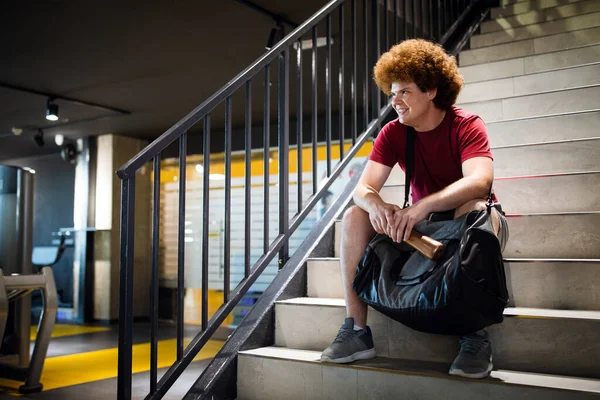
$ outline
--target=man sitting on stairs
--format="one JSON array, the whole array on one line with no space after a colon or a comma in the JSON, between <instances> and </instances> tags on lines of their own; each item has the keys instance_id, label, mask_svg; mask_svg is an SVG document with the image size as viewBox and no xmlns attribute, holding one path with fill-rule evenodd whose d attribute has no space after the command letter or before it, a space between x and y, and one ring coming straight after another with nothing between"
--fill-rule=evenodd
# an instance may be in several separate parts
<instances>
[{"instance_id":1,"label":"man sitting on stairs","mask_svg":"<svg viewBox=\"0 0 600 400\"><path fill-rule=\"evenodd\" d=\"M332 344L322 353L321 361L343 363L376 357L371 329L367 325L367 305L357 296L352 286L358 264L369 242L376 233L386 234L398 243L408 238L416 222L433 217L451 219L475 210L486 210L486 202L493 179L493 160L484 123L478 116L453 106L464 83L454 57L448 55L441 46L419 39L412 39L400 43L381 56L374 69L374 79L379 88L390 96L398 118L386 125L378 135L368 162L353 196L354 205L343 215L340 258L345 295L347 317ZM483 330L460 338L460 351L450 369L450 374L474 378L485 378L492 369L492 351L488 333ZM379 194L395 163L405 170L406 126L415 128L414 164L411 182L413 205L405 209L383 201ZM503 250L508 236L506 219L492 207L492 223Z\"/></svg>"}]
</instances>

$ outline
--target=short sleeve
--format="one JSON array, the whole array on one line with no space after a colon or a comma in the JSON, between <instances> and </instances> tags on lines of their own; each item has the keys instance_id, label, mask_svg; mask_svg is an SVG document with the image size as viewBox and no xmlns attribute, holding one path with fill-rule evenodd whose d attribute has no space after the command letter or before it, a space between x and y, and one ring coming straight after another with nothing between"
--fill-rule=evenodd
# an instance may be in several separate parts
<instances>
[{"instance_id":1,"label":"short sleeve","mask_svg":"<svg viewBox=\"0 0 600 400\"><path fill-rule=\"evenodd\" d=\"M459 139L460 137L459 147L461 162L462 163L471 158L478 157L488 157L493 159L489 143L486 127L482 119L478 117L466 120L460 128Z\"/></svg>"},{"instance_id":2,"label":"short sleeve","mask_svg":"<svg viewBox=\"0 0 600 400\"><path fill-rule=\"evenodd\" d=\"M392 137L393 133L392 127L393 127L392 123L388 123L380 132L376 138L369 159L370 160L387 166L393 168L398 160L398 155L396 154L394 142Z\"/></svg>"}]
</instances>

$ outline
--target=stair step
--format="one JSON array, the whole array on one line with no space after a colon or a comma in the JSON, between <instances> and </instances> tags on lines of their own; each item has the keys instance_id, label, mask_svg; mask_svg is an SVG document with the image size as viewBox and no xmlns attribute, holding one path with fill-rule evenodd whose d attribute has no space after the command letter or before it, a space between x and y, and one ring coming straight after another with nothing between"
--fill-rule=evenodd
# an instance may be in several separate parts
<instances>
[{"instance_id":1,"label":"stair step","mask_svg":"<svg viewBox=\"0 0 600 400\"><path fill-rule=\"evenodd\" d=\"M600 171L600 138L575 140L496 148L492 149L494 160L495 177L499 178L525 176L573 173L586 173L592 171ZM403 185L405 181L404 173L397 164L393 168L386 182L386 186L393 185Z\"/></svg>"},{"instance_id":2,"label":"stair step","mask_svg":"<svg viewBox=\"0 0 600 400\"><path fill-rule=\"evenodd\" d=\"M597 84L600 84L600 62L594 63L550 71L507 78L489 80L473 83L469 83L465 85L458 98L458 103L467 103L534 94L554 90L565 89Z\"/></svg>"},{"instance_id":3,"label":"stair step","mask_svg":"<svg viewBox=\"0 0 600 400\"><path fill-rule=\"evenodd\" d=\"M600 43L600 27L594 27L580 30L518 41L475 49L462 51L459 56L460 66L479 64L528 56L536 54L542 54L562 50L592 45Z\"/></svg>"},{"instance_id":4,"label":"stair step","mask_svg":"<svg viewBox=\"0 0 600 400\"><path fill-rule=\"evenodd\" d=\"M561 113L589 111L600 109L600 85L591 85L587 86L543 92L543 93L510 97L484 101L456 104L458 106L478 115L487 123L511 119L532 117L550 115Z\"/></svg>"},{"instance_id":5,"label":"stair step","mask_svg":"<svg viewBox=\"0 0 600 400\"><path fill-rule=\"evenodd\" d=\"M600 12L594 12L546 22L538 24L534 24L523 27L507 29L500 31L476 35L470 38L471 49L489 46L521 40L567 32L600 26Z\"/></svg>"},{"instance_id":6,"label":"stair step","mask_svg":"<svg viewBox=\"0 0 600 400\"><path fill-rule=\"evenodd\" d=\"M464 79L467 84L479 82L488 80L522 76L535 73L546 72L558 69L578 66L600 61L600 45L597 44L578 48L563 50L548 53L493 62L468 66L461 66L460 71Z\"/></svg>"},{"instance_id":7,"label":"stair step","mask_svg":"<svg viewBox=\"0 0 600 400\"><path fill-rule=\"evenodd\" d=\"M544 116L533 118L527 118L492 122L486 124L489 139L493 153L495 148L506 146L524 145L530 143L556 142L569 140L590 138L598 136L598 128L600 125L600 110L594 110L583 112L577 112Z\"/></svg>"},{"instance_id":8,"label":"stair step","mask_svg":"<svg viewBox=\"0 0 600 400\"><path fill-rule=\"evenodd\" d=\"M503 253L506 258L572 258L579 259L583 258L600 259L600 232L598 228L600 224L600 212L588 213L558 214L533 214L517 216L511 214L507 219L509 224L510 238Z\"/></svg>"},{"instance_id":9,"label":"stair step","mask_svg":"<svg viewBox=\"0 0 600 400\"><path fill-rule=\"evenodd\" d=\"M546 213L600 211L600 170L599 172L568 174L496 179L494 183L495 191L506 211L510 213Z\"/></svg>"},{"instance_id":10,"label":"stair step","mask_svg":"<svg viewBox=\"0 0 600 400\"><path fill-rule=\"evenodd\" d=\"M531 1L529 0L501 0L500 3L500 4L502 7L515 4L517 3Z\"/></svg>"},{"instance_id":11,"label":"stair step","mask_svg":"<svg viewBox=\"0 0 600 400\"><path fill-rule=\"evenodd\" d=\"M600 170L600 138L596 139L589 139L535 144L511 147L504 147L493 149L495 175L500 177L524 176L529 175L586 172Z\"/></svg>"},{"instance_id":12,"label":"stair step","mask_svg":"<svg viewBox=\"0 0 600 400\"><path fill-rule=\"evenodd\" d=\"M510 237L503 253L505 258L550 258L573 259L600 259L600 232L598 228L600 224L600 212L589 212L587 213L540 214L507 215ZM335 221L335 258L340 256L341 221Z\"/></svg>"},{"instance_id":13,"label":"stair step","mask_svg":"<svg viewBox=\"0 0 600 400\"><path fill-rule=\"evenodd\" d=\"M567 4L579 3L582 0L531 0L529 1L524 1L502 7L493 8L491 11L491 18L493 19L527 13L531 11L538 11Z\"/></svg>"},{"instance_id":14,"label":"stair step","mask_svg":"<svg viewBox=\"0 0 600 400\"><path fill-rule=\"evenodd\" d=\"M507 308L504 322L487 328L492 340L494 363L497 368L533 372L595 378L600 377L600 342L596 339L600 328L600 311L559 311L554 310L514 309ZM346 315L344 299L296 298L277 302L275 310L275 346L321 351L330 345ZM371 309L369 313L369 324L372 330L378 356L415 360L451 363L459 350L459 343L454 336L428 334L413 330Z\"/></svg>"},{"instance_id":15,"label":"stair step","mask_svg":"<svg viewBox=\"0 0 600 400\"><path fill-rule=\"evenodd\" d=\"M238 399L274 399L356 399L431 399L462 400L466 398L477 399L541 399L574 400L595 398L600 391L600 381L502 370L493 371L490 377L482 380L469 380L448 375L448 364L379 357L346 365L319 363L321 352L277 347L267 347L239 352L238 359Z\"/></svg>"},{"instance_id":16,"label":"stair step","mask_svg":"<svg viewBox=\"0 0 600 400\"><path fill-rule=\"evenodd\" d=\"M505 268L510 299L509 306L549 309L596 311L600 310L600 260L576 260L510 259L505 261ZM317 298L343 298L344 295L339 258L307 259L307 296Z\"/></svg>"},{"instance_id":17,"label":"stair step","mask_svg":"<svg viewBox=\"0 0 600 400\"><path fill-rule=\"evenodd\" d=\"M553 175L543 175L523 177L503 178L496 178L494 182L494 189L505 211L511 213L544 213L600 211L600 171L599 172ZM402 206L404 197L404 185L386 185L380 190L380 195L385 202Z\"/></svg>"},{"instance_id":18,"label":"stair step","mask_svg":"<svg viewBox=\"0 0 600 400\"><path fill-rule=\"evenodd\" d=\"M565 4L550 8L535 10L512 16L496 18L492 20L483 22L480 27L481 33L487 33L501 30L521 27L525 26L583 14L598 11L600 11L600 3L596 0L586 0L571 4Z\"/></svg>"}]
</instances>

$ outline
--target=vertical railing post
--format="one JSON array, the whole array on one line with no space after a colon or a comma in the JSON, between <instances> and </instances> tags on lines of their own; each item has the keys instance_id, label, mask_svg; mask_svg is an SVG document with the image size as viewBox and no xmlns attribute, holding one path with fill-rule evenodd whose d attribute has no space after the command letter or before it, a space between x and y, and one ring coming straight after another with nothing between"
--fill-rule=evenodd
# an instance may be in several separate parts
<instances>
[{"instance_id":1,"label":"vertical railing post","mask_svg":"<svg viewBox=\"0 0 600 400\"><path fill-rule=\"evenodd\" d=\"M370 80L370 76L371 66L369 58L368 31L368 0L363 0L363 25L364 47L364 69L363 106L364 122L363 126L366 131L369 123L369 100Z\"/></svg>"},{"instance_id":2,"label":"vertical railing post","mask_svg":"<svg viewBox=\"0 0 600 400\"><path fill-rule=\"evenodd\" d=\"M344 67L345 63L344 56L344 6L342 2L339 9L339 78L338 82L339 88L339 104L338 108L339 118L339 124L338 129L340 149L340 162L344 159L344 155L345 120L344 122L345 115L344 108L345 107L344 88L345 83L344 78Z\"/></svg>"},{"instance_id":3,"label":"vertical railing post","mask_svg":"<svg viewBox=\"0 0 600 400\"><path fill-rule=\"evenodd\" d=\"M331 174L331 141L332 119L332 109L331 76L332 70L331 65L332 61L331 46L331 15L326 15L326 60L325 64L326 96L326 122L325 120L326 128L326 175L328 178Z\"/></svg>"},{"instance_id":4,"label":"vertical railing post","mask_svg":"<svg viewBox=\"0 0 600 400\"><path fill-rule=\"evenodd\" d=\"M387 51L389 47L389 37L388 16L388 1L390 0L383 0L383 16L382 14L383 22L383 28L382 30L384 35L383 42L383 47L384 51Z\"/></svg>"},{"instance_id":5,"label":"vertical railing post","mask_svg":"<svg viewBox=\"0 0 600 400\"><path fill-rule=\"evenodd\" d=\"M442 27L441 1L442 0L435 0L434 13L435 34L435 38L436 42L439 42L443 34Z\"/></svg>"},{"instance_id":6,"label":"vertical railing post","mask_svg":"<svg viewBox=\"0 0 600 400\"><path fill-rule=\"evenodd\" d=\"M207 114L204 118L203 141L203 195L202 199L203 203L202 208L203 217L202 230L202 317L202 331L207 330L208 314L208 285L209 263L209 245L210 213L209 209L210 197L210 144L211 115Z\"/></svg>"},{"instance_id":7,"label":"vertical railing post","mask_svg":"<svg viewBox=\"0 0 600 400\"><path fill-rule=\"evenodd\" d=\"M232 134L232 100L230 95L225 101L225 157L224 161L225 165L225 191L224 242L224 303L229 302L230 296L230 282L231 252L231 172L232 174L231 158L232 146L231 142Z\"/></svg>"},{"instance_id":8,"label":"vertical railing post","mask_svg":"<svg viewBox=\"0 0 600 400\"><path fill-rule=\"evenodd\" d=\"M372 31L374 42L372 58L374 64L377 61L381 53L381 33L379 29L381 21L379 1L377 0L372 0ZM379 111L381 107L381 93L375 84L371 84L372 96L372 118L376 120L379 116Z\"/></svg>"},{"instance_id":9,"label":"vertical railing post","mask_svg":"<svg viewBox=\"0 0 600 400\"><path fill-rule=\"evenodd\" d=\"M318 157L317 149L318 133L318 115L317 102L318 98L317 87L317 28L315 25L312 29L312 62L311 66L312 72L312 110L311 123L312 145L312 172L313 194L317 193L318 185L317 163Z\"/></svg>"},{"instance_id":10,"label":"vertical railing post","mask_svg":"<svg viewBox=\"0 0 600 400\"><path fill-rule=\"evenodd\" d=\"M410 0L398 0L402 2L402 6L403 32L403 37L400 39L404 40L408 38L409 36L408 15L408 1Z\"/></svg>"},{"instance_id":11,"label":"vertical railing post","mask_svg":"<svg viewBox=\"0 0 600 400\"><path fill-rule=\"evenodd\" d=\"M270 173L270 169L269 165L270 159L270 65L266 65L264 72L264 110L263 145L263 225L263 252L267 254L269 247L269 221L270 217L269 213Z\"/></svg>"},{"instance_id":12,"label":"vertical railing post","mask_svg":"<svg viewBox=\"0 0 600 400\"><path fill-rule=\"evenodd\" d=\"M413 33L412 37L415 38L417 37L417 8L415 5L415 0L410 1L410 9L411 21L413 25ZM421 0L416 0L419 1Z\"/></svg>"},{"instance_id":13,"label":"vertical railing post","mask_svg":"<svg viewBox=\"0 0 600 400\"><path fill-rule=\"evenodd\" d=\"M297 43L297 141L297 213L300 213L303 207L303 159L303 73L302 68L303 64L302 51L302 42L300 39Z\"/></svg>"},{"instance_id":14,"label":"vertical railing post","mask_svg":"<svg viewBox=\"0 0 600 400\"><path fill-rule=\"evenodd\" d=\"M399 22L398 6L398 2L401 0L394 0L394 35L395 41L394 39L394 44L397 44L399 41L398 20Z\"/></svg>"},{"instance_id":15,"label":"vertical railing post","mask_svg":"<svg viewBox=\"0 0 600 400\"><path fill-rule=\"evenodd\" d=\"M357 112L358 114L357 105L357 43L356 20L356 0L351 0L351 13L352 35L352 72L351 85L352 119L352 146L356 143L358 127L357 124Z\"/></svg>"},{"instance_id":16,"label":"vertical railing post","mask_svg":"<svg viewBox=\"0 0 600 400\"><path fill-rule=\"evenodd\" d=\"M288 235L289 231L289 95L289 57L290 51L288 46L283 52L279 59L279 73L278 86L279 92L278 105L279 169L279 233L285 237L285 243L279 254L279 267L282 268L289 258L289 239Z\"/></svg>"},{"instance_id":17,"label":"vertical railing post","mask_svg":"<svg viewBox=\"0 0 600 400\"><path fill-rule=\"evenodd\" d=\"M161 156L160 153L154 157L153 166L153 199L152 222L152 275L150 299L151 337L150 376L150 394L155 393L157 388L157 366L158 350L157 346L158 340L158 329L159 269L159 250L160 244L159 240L160 230L160 175Z\"/></svg>"},{"instance_id":18,"label":"vertical railing post","mask_svg":"<svg viewBox=\"0 0 600 400\"><path fill-rule=\"evenodd\" d=\"M419 36L420 38L424 38L425 27L424 20L425 22L424 13L424 8L423 1L421 0L417 1L418 7L418 11L419 17L418 15L419 27Z\"/></svg>"},{"instance_id":19,"label":"vertical railing post","mask_svg":"<svg viewBox=\"0 0 600 400\"><path fill-rule=\"evenodd\" d=\"M434 23L433 12L434 14L433 5L433 0L429 0L428 3L428 38L431 40L435 40L434 27Z\"/></svg>"},{"instance_id":20,"label":"vertical railing post","mask_svg":"<svg viewBox=\"0 0 600 400\"><path fill-rule=\"evenodd\" d=\"M245 245L244 254L244 277L246 278L250 275L251 261L251 177L251 126L252 122L251 93L251 82L250 80L246 82L245 105L246 108L245 113L246 120L245 121L245 228L244 241Z\"/></svg>"},{"instance_id":21,"label":"vertical railing post","mask_svg":"<svg viewBox=\"0 0 600 400\"><path fill-rule=\"evenodd\" d=\"M118 400L131 400L132 378L133 313L134 240L135 194L135 174L121 181L121 209L120 256L119 325L118 362Z\"/></svg>"},{"instance_id":22,"label":"vertical railing post","mask_svg":"<svg viewBox=\"0 0 600 400\"><path fill-rule=\"evenodd\" d=\"M187 136L185 131L179 139L179 194L178 239L178 261L177 284L177 360L181 360L183 356L184 341L184 308L185 286L185 233L186 177Z\"/></svg>"}]
</instances>

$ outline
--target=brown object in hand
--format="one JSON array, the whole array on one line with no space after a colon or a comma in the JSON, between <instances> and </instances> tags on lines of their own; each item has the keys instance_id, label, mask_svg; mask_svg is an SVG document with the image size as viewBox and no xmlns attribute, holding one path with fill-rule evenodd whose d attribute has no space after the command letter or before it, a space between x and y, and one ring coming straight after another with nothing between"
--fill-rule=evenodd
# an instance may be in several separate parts
<instances>
[{"instance_id":1,"label":"brown object in hand","mask_svg":"<svg viewBox=\"0 0 600 400\"><path fill-rule=\"evenodd\" d=\"M425 236L419 232L417 230L413 229L409 238L406 242L426 257L434 261L440 258L444 252L444 245L441 243L427 236Z\"/></svg>"}]
</instances>

